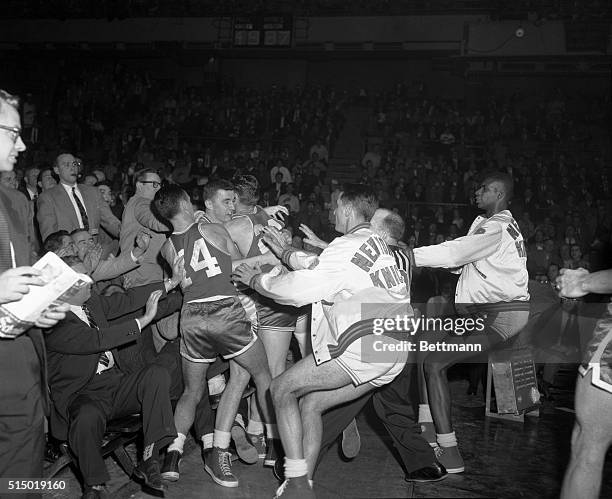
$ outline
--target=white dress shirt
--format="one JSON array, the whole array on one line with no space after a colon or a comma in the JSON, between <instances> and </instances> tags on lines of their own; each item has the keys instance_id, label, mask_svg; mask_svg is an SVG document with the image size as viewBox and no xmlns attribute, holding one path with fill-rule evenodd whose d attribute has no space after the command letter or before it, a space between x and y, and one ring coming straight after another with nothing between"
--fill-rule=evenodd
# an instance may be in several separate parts
<instances>
[{"instance_id":1,"label":"white dress shirt","mask_svg":"<svg viewBox=\"0 0 612 499\"><path fill-rule=\"evenodd\" d=\"M72 189L75 188L75 192L82 204L86 212L85 203L78 187L78 183L73 186L66 185L68 184L60 183L66 191L76 213L80 228L84 228L83 221L77 204L73 196Z\"/></svg>"}]
</instances>

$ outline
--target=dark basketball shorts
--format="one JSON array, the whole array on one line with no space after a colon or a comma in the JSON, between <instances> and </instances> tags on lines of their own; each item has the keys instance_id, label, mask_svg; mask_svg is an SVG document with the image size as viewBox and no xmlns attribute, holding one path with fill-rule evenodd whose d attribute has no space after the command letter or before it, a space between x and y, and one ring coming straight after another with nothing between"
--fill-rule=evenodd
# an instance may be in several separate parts
<instances>
[{"instance_id":1,"label":"dark basketball shorts","mask_svg":"<svg viewBox=\"0 0 612 499\"><path fill-rule=\"evenodd\" d=\"M606 314L597 323L592 338L587 345L583 360L579 368L579 372L582 376L586 376L589 371L593 371L591 379L593 385L597 387L612 393L612 303L607 306Z\"/></svg>"},{"instance_id":2,"label":"dark basketball shorts","mask_svg":"<svg viewBox=\"0 0 612 499\"><path fill-rule=\"evenodd\" d=\"M249 295L253 300L256 307L258 324L260 329L293 332L299 315L299 309L293 306L281 305L269 298L254 293Z\"/></svg>"},{"instance_id":3,"label":"dark basketball shorts","mask_svg":"<svg viewBox=\"0 0 612 499\"><path fill-rule=\"evenodd\" d=\"M209 302L192 302L184 304L181 313L180 332L181 330L180 350L181 356L190 361L213 363L219 354L225 359L230 359L247 351L258 340L255 333L256 325L238 297L229 297Z\"/></svg>"}]
</instances>

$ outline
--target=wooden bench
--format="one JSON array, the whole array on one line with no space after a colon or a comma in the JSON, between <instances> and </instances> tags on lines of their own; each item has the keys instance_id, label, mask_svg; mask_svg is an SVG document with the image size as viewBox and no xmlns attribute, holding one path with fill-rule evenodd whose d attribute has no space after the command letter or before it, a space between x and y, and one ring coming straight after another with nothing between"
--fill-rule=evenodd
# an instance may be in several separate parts
<instances>
[{"instance_id":1,"label":"wooden bench","mask_svg":"<svg viewBox=\"0 0 612 499\"><path fill-rule=\"evenodd\" d=\"M135 467L134 463L128 454L125 448L128 444L134 441L140 436L142 430L141 415L132 415L112 420L108 422L102 445L102 454L104 458L112 455L126 474L131 477ZM49 467L45 474L47 479L52 478L69 464L76 463L76 458L70 450L67 442L63 442L60 446L62 455Z\"/></svg>"}]
</instances>

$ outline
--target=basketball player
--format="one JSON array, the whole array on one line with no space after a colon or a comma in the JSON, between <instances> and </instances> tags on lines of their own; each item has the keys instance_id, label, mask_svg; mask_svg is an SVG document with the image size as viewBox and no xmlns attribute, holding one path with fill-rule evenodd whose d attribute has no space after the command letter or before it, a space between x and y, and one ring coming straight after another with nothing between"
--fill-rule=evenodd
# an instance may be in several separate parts
<instances>
[{"instance_id":1,"label":"basketball player","mask_svg":"<svg viewBox=\"0 0 612 499\"><path fill-rule=\"evenodd\" d=\"M612 442L612 421L610 417L612 410L612 303L608 303L603 317L598 321L591 340L587 346L584 360L580 367L575 396L576 417L572 437L570 462L564 478L561 494L561 499L573 499L579 497L583 499L595 499L600 497L602 474L606 454ZM591 293L612 294L612 269L591 273L584 269L562 269L555 283L561 297L568 298L579 298Z\"/></svg>"},{"instance_id":2,"label":"basketball player","mask_svg":"<svg viewBox=\"0 0 612 499\"><path fill-rule=\"evenodd\" d=\"M276 270L266 274L243 264L235 269L235 278L280 303L297 306L312 303L312 331L313 353L298 362L274 380L272 393L285 455L285 481L277 492L277 497L313 498L314 494L307 476L312 476L321 443L322 413L335 406L356 399L389 382L403 369L408 352L396 352L381 362L371 363L362 361L362 348L372 337L371 322L362 320L362 303L391 304L409 310L405 283L385 242L372 231L368 223L377 207L376 197L364 186L354 186L346 189L339 198L335 212L336 230L346 235L335 239L317 259L310 258L308 264L292 249L285 249L282 259L289 267L302 269L283 273Z\"/></svg>"},{"instance_id":3,"label":"basketball player","mask_svg":"<svg viewBox=\"0 0 612 499\"><path fill-rule=\"evenodd\" d=\"M419 267L449 268L460 275L456 288L455 303L460 314L479 314L484 320L484 331L462 336L453 335L445 340L447 344L478 343L483 353L494 345L508 340L518 334L527 322L529 314L529 298L525 243L517 224L507 206L513 194L513 182L511 177L504 173L492 173L482 182L475 195L477 207L485 211L484 216L477 217L472 224L467 235L438 245L420 247L413 250L415 264ZM419 421L424 429L424 436L436 450L438 459L449 473L459 473L465 470L451 421L451 403L446 370L453 365L473 356L473 352L434 352L428 354L424 360L425 385L421 393L429 398L419 408Z\"/></svg>"},{"instance_id":4,"label":"basketball player","mask_svg":"<svg viewBox=\"0 0 612 499\"><path fill-rule=\"evenodd\" d=\"M180 327L185 389L176 407L175 415L178 437L168 448L168 452L180 451L194 419L195 409L202 396L208 367L219 356L236 361L230 364L230 377L218 407L212 448L205 460L205 469L217 484L227 487L238 487L238 480L232 472L229 448L231 429L243 391L251 374L257 388L257 396L266 422L271 422L272 412L267 396L271 379L263 347L253 330L251 318L256 312L245 310L230 279L233 260L242 258L222 224L196 223L193 206L186 192L178 186L169 185L157 192L154 201L158 213L172 223L174 231L162 249L163 257L172 262L178 254L185 257L185 276L181 284L184 296Z\"/></svg>"},{"instance_id":5,"label":"basketball player","mask_svg":"<svg viewBox=\"0 0 612 499\"><path fill-rule=\"evenodd\" d=\"M281 230L282 226L279 221L270 217L257 203L259 199L259 182L253 175L240 175L232 179L235 195L235 204L236 212L232 220L225 225L237 247L246 258L259 256L271 252L262 240L263 227L271 226ZM292 335L295 329L298 313L297 308L278 304L274 300L249 291L249 296L254 302L257 310L258 336L264 345L272 378L279 376L286 369L286 361ZM257 449L260 457L264 457L264 466L273 466L282 447L277 433L267 434L263 440L263 431L257 406L252 404L247 430L247 434ZM265 265L260 269L264 272L271 270L274 265Z\"/></svg>"}]
</instances>

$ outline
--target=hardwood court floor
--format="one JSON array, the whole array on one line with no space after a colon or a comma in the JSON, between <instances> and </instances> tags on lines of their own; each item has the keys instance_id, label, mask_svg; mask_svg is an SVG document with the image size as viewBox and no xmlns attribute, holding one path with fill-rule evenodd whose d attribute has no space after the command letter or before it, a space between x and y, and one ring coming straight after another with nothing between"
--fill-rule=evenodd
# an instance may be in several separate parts
<instances>
[{"instance_id":1,"label":"hardwood court floor","mask_svg":"<svg viewBox=\"0 0 612 499\"><path fill-rule=\"evenodd\" d=\"M454 381L452 385L456 431L466 464L466 473L451 475L438 483L411 485L403 480L404 474L390 447L390 440L369 409L359 416L362 445L360 455L351 462L342 461L335 446L326 454L317 473L315 489L319 499L336 498L384 498L439 497L472 498L492 497L503 498L558 498L562 478L568 459L570 437L573 421L571 393L559 393L554 403L545 403L540 418L528 418L524 424L485 418L482 397L469 398L465 395L466 381ZM278 485L270 469L262 467L261 463L249 466L238 462L234 463L234 471L241 481L240 488L228 489L216 485L204 471L199 448L194 441L189 440L181 467L181 481L169 484L165 496L169 499L210 498L272 498ZM138 485L129 480L109 458L107 462L113 478L108 485L112 499L145 499L151 497L140 490ZM72 471L67 469L57 477L67 479L70 487L62 494L54 494L54 498L72 498L80 496L80 488ZM608 458L605 469L602 497L612 497L612 459Z\"/></svg>"}]
</instances>

